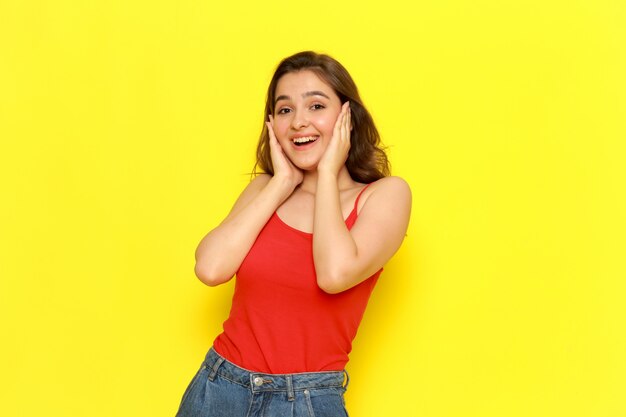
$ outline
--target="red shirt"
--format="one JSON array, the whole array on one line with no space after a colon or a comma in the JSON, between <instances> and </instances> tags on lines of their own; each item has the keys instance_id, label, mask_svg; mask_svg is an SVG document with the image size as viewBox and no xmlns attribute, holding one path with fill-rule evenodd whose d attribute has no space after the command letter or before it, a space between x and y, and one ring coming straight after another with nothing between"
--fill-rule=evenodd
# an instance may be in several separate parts
<instances>
[{"instance_id":1,"label":"red shirt","mask_svg":"<svg viewBox=\"0 0 626 417\"><path fill-rule=\"evenodd\" d=\"M343 370L347 362L351 347L370 295L382 270L354 287L337 294L327 294L317 286L312 249L312 234L295 229L284 223L275 212L262 230L238 271L230 315L223 325L224 331L215 340L214 349L228 360L241 367L252 371L276 374ZM359 195L352 211L345 222L349 230L356 221Z\"/></svg>"}]
</instances>

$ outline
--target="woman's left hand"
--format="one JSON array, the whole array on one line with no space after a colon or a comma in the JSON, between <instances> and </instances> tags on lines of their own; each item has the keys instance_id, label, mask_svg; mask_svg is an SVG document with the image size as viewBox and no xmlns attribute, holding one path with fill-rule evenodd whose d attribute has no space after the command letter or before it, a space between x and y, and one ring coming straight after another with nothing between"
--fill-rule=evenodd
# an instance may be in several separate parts
<instances>
[{"instance_id":1,"label":"woman's left hand","mask_svg":"<svg viewBox=\"0 0 626 417\"><path fill-rule=\"evenodd\" d=\"M350 147L351 114L349 102L342 104L342 110L338 117L333 130L333 135L318 165L318 172L326 172L337 175L341 168L345 163L347 159Z\"/></svg>"}]
</instances>

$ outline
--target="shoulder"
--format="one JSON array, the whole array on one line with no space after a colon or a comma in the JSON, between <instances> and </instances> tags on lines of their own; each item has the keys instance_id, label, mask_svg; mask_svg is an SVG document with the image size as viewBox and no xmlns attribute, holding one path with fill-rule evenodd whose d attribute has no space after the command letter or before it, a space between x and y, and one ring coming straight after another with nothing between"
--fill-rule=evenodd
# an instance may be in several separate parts
<instances>
[{"instance_id":1,"label":"shoulder","mask_svg":"<svg viewBox=\"0 0 626 417\"><path fill-rule=\"evenodd\" d=\"M410 209L412 197L410 186L403 178L395 176L388 176L369 184L365 190L364 190L358 205L358 211L361 211L362 208L376 206L386 206L391 203L397 206L403 206Z\"/></svg>"},{"instance_id":2,"label":"shoulder","mask_svg":"<svg viewBox=\"0 0 626 417\"><path fill-rule=\"evenodd\" d=\"M388 176L376 181L370 185L377 189L384 190L388 192L401 193L405 193L409 195L411 193L409 185L403 178L396 176Z\"/></svg>"},{"instance_id":3,"label":"shoulder","mask_svg":"<svg viewBox=\"0 0 626 417\"><path fill-rule=\"evenodd\" d=\"M272 177L268 174L260 174L255 176L241 193L232 208L228 216L226 217L227 219L233 215L238 212L239 209L245 206L256 197L259 192L265 187Z\"/></svg>"},{"instance_id":4,"label":"shoulder","mask_svg":"<svg viewBox=\"0 0 626 417\"><path fill-rule=\"evenodd\" d=\"M271 175L267 174L260 174L251 179L251 180L245 188L241 193L239 198L244 200L255 197L268 183L272 177Z\"/></svg>"},{"instance_id":5,"label":"shoulder","mask_svg":"<svg viewBox=\"0 0 626 417\"><path fill-rule=\"evenodd\" d=\"M272 177L271 175L263 173L264 174L259 174L252 178L250 182L246 187L242 193L242 195L248 194L252 194L254 195L259 192L262 188L266 186Z\"/></svg>"},{"instance_id":6,"label":"shoulder","mask_svg":"<svg viewBox=\"0 0 626 417\"><path fill-rule=\"evenodd\" d=\"M255 184L259 184L264 185L268 183L272 177L271 175L264 173L262 173L257 175L251 180L250 185Z\"/></svg>"}]
</instances>

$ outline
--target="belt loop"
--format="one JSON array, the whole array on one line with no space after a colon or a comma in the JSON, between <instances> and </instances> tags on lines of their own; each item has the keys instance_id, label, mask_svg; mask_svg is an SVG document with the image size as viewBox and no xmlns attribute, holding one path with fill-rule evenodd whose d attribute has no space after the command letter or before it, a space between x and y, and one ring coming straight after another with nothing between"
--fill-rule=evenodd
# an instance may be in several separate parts
<instances>
[{"instance_id":1,"label":"belt loop","mask_svg":"<svg viewBox=\"0 0 626 417\"><path fill-rule=\"evenodd\" d=\"M342 388L347 389L350 381L350 378L348 373L347 370L345 370L343 371L346 377L345 381L345 385L342 386L344 387Z\"/></svg>"},{"instance_id":2,"label":"belt loop","mask_svg":"<svg viewBox=\"0 0 626 417\"><path fill-rule=\"evenodd\" d=\"M225 359L221 357L218 357L218 358L215 362L212 367L211 372L208 377L209 381L213 381L216 375L219 368L224 361Z\"/></svg>"},{"instance_id":3,"label":"belt loop","mask_svg":"<svg viewBox=\"0 0 626 417\"><path fill-rule=\"evenodd\" d=\"M292 377L291 375L287 375L286 377L287 393L288 397L288 401L293 401L295 400L295 396L293 388Z\"/></svg>"}]
</instances>

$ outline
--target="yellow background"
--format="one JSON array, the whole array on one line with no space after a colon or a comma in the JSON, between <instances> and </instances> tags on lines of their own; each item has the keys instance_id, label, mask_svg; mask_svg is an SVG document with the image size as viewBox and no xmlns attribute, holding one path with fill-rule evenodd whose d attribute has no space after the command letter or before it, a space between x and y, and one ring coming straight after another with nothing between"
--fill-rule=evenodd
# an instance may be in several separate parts
<instances>
[{"instance_id":1,"label":"yellow background","mask_svg":"<svg viewBox=\"0 0 626 417\"><path fill-rule=\"evenodd\" d=\"M0 416L173 416L183 392L228 313L232 286L206 288L193 276L193 253L198 240L220 221L249 179L256 139L261 127L265 90L275 65L285 56L307 48L328 53L340 60L354 77L388 147L395 173L410 182L414 197L411 224L404 246L388 265L367 310L348 368L352 378L347 397L350 416L490 417L519 416L617 417L626 415L626 126L626 3L620 0L553 1L449 0L430 2L295 2L123 1L0 1L0 384Z\"/></svg>"}]
</instances>

